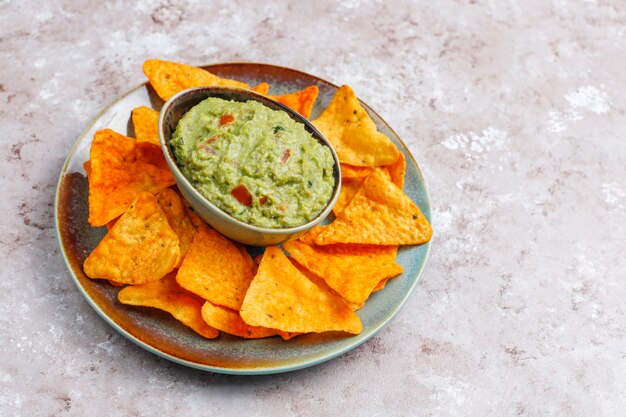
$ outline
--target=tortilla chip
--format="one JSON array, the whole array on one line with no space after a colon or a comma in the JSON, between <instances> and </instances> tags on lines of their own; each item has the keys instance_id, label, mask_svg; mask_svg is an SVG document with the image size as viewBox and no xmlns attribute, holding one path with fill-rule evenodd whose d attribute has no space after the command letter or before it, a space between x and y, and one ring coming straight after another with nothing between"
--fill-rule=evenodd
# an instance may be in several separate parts
<instances>
[{"instance_id":1,"label":"tortilla chip","mask_svg":"<svg viewBox=\"0 0 626 417\"><path fill-rule=\"evenodd\" d=\"M363 184L365 178L344 178L342 182L340 194L334 207L333 208L333 212L337 217L341 212L351 201L358 192Z\"/></svg>"},{"instance_id":2,"label":"tortilla chip","mask_svg":"<svg viewBox=\"0 0 626 417\"><path fill-rule=\"evenodd\" d=\"M296 111L306 118L309 118L313 107L319 93L319 88L314 85L293 93L277 96L270 96L268 97L283 104Z\"/></svg>"},{"instance_id":3,"label":"tortilla chip","mask_svg":"<svg viewBox=\"0 0 626 417\"><path fill-rule=\"evenodd\" d=\"M91 162L89 160L83 163L83 167L86 173L86 174L88 178L91 173Z\"/></svg>"},{"instance_id":4,"label":"tortilla chip","mask_svg":"<svg viewBox=\"0 0 626 417\"><path fill-rule=\"evenodd\" d=\"M107 231L110 231L115 224L119 217L116 218L110 221L105 225L107 229Z\"/></svg>"},{"instance_id":5,"label":"tortilla chip","mask_svg":"<svg viewBox=\"0 0 626 417\"><path fill-rule=\"evenodd\" d=\"M203 69L197 67L166 61L154 59L144 61L143 70L159 97L165 101L177 93L188 88L204 86L232 86L242 88L250 89L250 85L237 81L219 77Z\"/></svg>"},{"instance_id":6,"label":"tortilla chip","mask_svg":"<svg viewBox=\"0 0 626 417\"><path fill-rule=\"evenodd\" d=\"M193 224L191 218L187 215L187 211L182 202L178 194L171 188L166 188L156 195L158 202L165 214L170 226L179 238L179 245L181 258L177 266L180 266L194 238L196 232L196 228Z\"/></svg>"},{"instance_id":7,"label":"tortilla chip","mask_svg":"<svg viewBox=\"0 0 626 417\"><path fill-rule=\"evenodd\" d=\"M318 277L324 279L328 286L341 295L348 304L354 308L360 308L381 281L398 275L403 272L403 268L394 261L396 248L373 245L342 245L310 246L298 241L292 241L283 244L283 248L299 263Z\"/></svg>"},{"instance_id":8,"label":"tortilla chip","mask_svg":"<svg viewBox=\"0 0 626 417\"><path fill-rule=\"evenodd\" d=\"M179 284L184 288L215 304L236 310L240 308L247 289L253 277L253 273L249 262L235 244L214 230L207 227L198 229L192 244L179 270L176 278Z\"/></svg>"},{"instance_id":9,"label":"tortilla chip","mask_svg":"<svg viewBox=\"0 0 626 417\"><path fill-rule=\"evenodd\" d=\"M145 106L141 106L132 110L132 119L134 127L136 140L139 142L147 142L152 143L160 147L160 141L158 131L159 112L150 108Z\"/></svg>"},{"instance_id":10,"label":"tortilla chip","mask_svg":"<svg viewBox=\"0 0 626 417\"><path fill-rule=\"evenodd\" d=\"M258 93L263 95L267 95L269 91L270 87L270 85L264 82L262 82L253 88L251 89L254 91Z\"/></svg>"},{"instance_id":11,"label":"tortilla chip","mask_svg":"<svg viewBox=\"0 0 626 417\"><path fill-rule=\"evenodd\" d=\"M348 164L340 163L341 168L342 178L364 178L368 176L373 172L374 168L367 166L359 167L361 166L353 166Z\"/></svg>"},{"instance_id":12,"label":"tortilla chip","mask_svg":"<svg viewBox=\"0 0 626 417\"><path fill-rule=\"evenodd\" d=\"M381 280L377 285L372 291L372 293L375 292L382 290L386 285L386 283L392 278L388 278Z\"/></svg>"},{"instance_id":13,"label":"tortilla chip","mask_svg":"<svg viewBox=\"0 0 626 417\"><path fill-rule=\"evenodd\" d=\"M327 226L326 226L319 225L312 228L305 234L298 239L299 241L309 245L314 245L315 243L314 242L317 237Z\"/></svg>"},{"instance_id":14,"label":"tortilla chip","mask_svg":"<svg viewBox=\"0 0 626 417\"><path fill-rule=\"evenodd\" d=\"M94 226L102 226L123 213L140 192L144 191L154 194L176 183L159 147L153 144L144 142L137 142L133 139L117 133L109 129L96 132L91 147L90 156L89 195L89 223Z\"/></svg>"},{"instance_id":15,"label":"tortilla chip","mask_svg":"<svg viewBox=\"0 0 626 417\"><path fill-rule=\"evenodd\" d=\"M245 245L241 244L242 243L233 242L242 255L244 261L248 267L252 272L252 275L255 275L258 267L258 265L253 259L246 248Z\"/></svg>"},{"instance_id":16,"label":"tortilla chip","mask_svg":"<svg viewBox=\"0 0 626 417\"><path fill-rule=\"evenodd\" d=\"M201 314L203 319L208 325L226 333L249 339L263 338L268 337L275 336L279 334L278 330L254 326L249 325L242 320L238 311L215 305L207 301L202 307Z\"/></svg>"},{"instance_id":17,"label":"tortilla chip","mask_svg":"<svg viewBox=\"0 0 626 417\"><path fill-rule=\"evenodd\" d=\"M278 247L272 246L266 249L258 271L247 292L240 311L241 318L249 325L266 327L289 332L305 333L310 332L341 331L356 334L362 332L362 324L359 318L341 298L334 294L320 288L311 282L295 267L291 263Z\"/></svg>"},{"instance_id":18,"label":"tortilla chip","mask_svg":"<svg viewBox=\"0 0 626 417\"><path fill-rule=\"evenodd\" d=\"M385 166L385 168L389 174L392 182L397 185L400 190L402 190L404 185L404 180L406 169L406 160L404 154L401 152L399 152L399 157L397 161L392 164Z\"/></svg>"},{"instance_id":19,"label":"tortilla chip","mask_svg":"<svg viewBox=\"0 0 626 417\"><path fill-rule=\"evenodd\" d=\"M324 279L314 274L305 267L299 263L292 257L288 257L289 261L310 281L317 286L324 290L338 295L326 282Z\"/></svg>"},{"instance_id":20,"label":"tortilla chip","mask_svg":"<svg viewBox=\"0 0 626 417\"><path fill-rule=\"evenodd\" d=\"M119 219L85 261L84 266L85 274L91 278L103 278L126 284L141 284L157 281L171 271L177 265L180 258L179 242L176 234L171 228L163 211L154 196L149 193L141 192L127 210Z\"/></svg>"},{"instance_id":21,"label":"tortilla chip","mask_svg":"<svg viewBox=\"0 0 626 417\"><path fill-rule=\"evenodd\" d=\"M185 290L176 283L175 274L171 273L160 280L150 283L141 285L129 286L121 290L118 294L118 300L123 304L156 308L170 313L176 319L202 336L211 339L217 337L219 333L216 329L209 326L202 318L201 311L204 300Z\"/></svg>"},{"instance_id":22,"label":"tortilla chip","mask_svg":"<svg viewBox=\"0 0 626 417\"><path fill-rule=\"evenodd\" d=\"M111 280L107 280L108 283L113 286L118 287L126 285L126 284L121 283Z\"/></svg>"},{"instance_id":23,"label":"tortilla chip","mask_svg":"<svg viewBox=\"0 0 626 417\"><path fill-rule=\"evenodd\" d=\"M205 227L209 227L207 223L196 214L190 208L186 207L185 206L185 210L192 223L196 228ZM183 204L187 203L184 199Z\"/></svg>"},{"instance_id":24,"label":"tortilla chip","mask_svg":"<svg viewBox=\"0 0 626 417\"><path fill-rule=\"evenodd\" d=\"M338 155L340 162L356 166L376 166L393 164L399 156L397 148L389 138L377 130L376 125L362 106L349 86L345 85L338 89L330 104L324 111L313 123L332 144Z\"/></svg>"},{"instance_id":25,"label":"tortilla chip","mask_svg":"<svg viewBox=\"0 0 626 417\"><path fill-rule=\"evenodd\" d=\"M324 245L338 243L349 243L387 245L407 245L420 244L428 241L432 235L432 229L429 223L415 203L394 184L390 181L388 173L380 168L368 177L357 194L333 222L324 229L315 239L316 245Z\"/></svg>"}]
</instances>

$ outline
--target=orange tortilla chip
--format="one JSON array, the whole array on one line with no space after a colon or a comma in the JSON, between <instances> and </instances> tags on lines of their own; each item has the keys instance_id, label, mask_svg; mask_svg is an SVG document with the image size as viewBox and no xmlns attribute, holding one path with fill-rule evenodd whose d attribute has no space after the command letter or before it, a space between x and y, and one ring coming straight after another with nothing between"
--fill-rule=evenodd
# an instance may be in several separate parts
<instances>
[{"instance_id":1,"label":"orange tortilla chip","mask_svg":"<svg viewBox=\"0 0 626 417\"><path fill-rule=\"evenodd\" d=\"M338 89L330 104L313 123L332 144L337 152L340 162L356 166L379 166L393 164L399 156L399 151L389 138L377 130L376 125L362 106L349 86L345 85Z\"/></svg>"},{"instance_id":2,"label":"orange tortilla chip","mask_svg":"<svg viewBox=\"0 0 626 417\"><path fill-rule=\"evenodd\" d=\"M160 141L158 131L159 112L150 108L145 106L141 106L132 110L132 119L134 127L136 140L139 142L148 142L160 146Z\"/></svg>"},{"instance_id":3,"label":"orange tortilla chip","mask_svg":"<svg viewBox=\"0 0 626 417\"><path fill-rule=\"evenodd\" d=\"M397 161L392 164L385 166L385 168L389 174L392 182L397 185L400 190L402 190L404 185L404 180L406 169L406 160L404 154L401 152L399 152L399 157Z\"/></svg>"},{"instance_id":4,"label":"orange tortilla chip","mask_svg":"<svg viewBox=\"0 0 626 417\"><path fill-rule=\"evenodd\" d=\"M247 325L242 319L238 311L215 305L207 301L204 304L201 311L202 317L208 325L226 333L249 339L264 338L279 335L279 330Z\"/></svg>"},{"instance_id":5,"label":"orange tortilla chip","mask_svg":"<svg viewBox=\"0 0 626 417\"><path fill-rule=\"evenodd\" d=\"M348 304L354 308L360 308L381 281L398 275L403 272L403 268L394 262L396 247L392 247L372 245L342 245L310 246L298 241L292 241L283 244L283 248L299 263L318 277L324 279L328 286L341 295Z\"/></svg>"},{"instance_id":6,"label":"orange tortilla chip","mask_svg":"<svg viewBox=\"0 0 626 417\"><path fill-rule=\"evenodd\" d=\"M159 280L176 266L180 257L179 241L177 236L170 226L164 213L154 196L149 193L141 192L127 210L119 219L85 261L84 266L85 274L91 278L102 278L125 284L142 284Z\"/></svg>"},{"instance_id":7,"label":"orange tortilla chip","mask_svg":"<svg viewBox=\"0 0 626 417\"><path fill-rule=\"evenodd\" d=\"M102 226L123 213L140 192L144 191L154 194L174 184L174 179L159 147L151 143L141 142L137 143L134 139L119 134L109 129L97 131L91 144L90 159L89 192L89 223L94 226Z\"/></svg>"},{"instance_id":8,"label":"orange tortilla chip","mask_svg":"<svg viewBox=\"0 0 626 417\"><path fill-rule=\"evenodd\" d=\"M244 261L248 267L252 272L252 275L255 275L258 265L251 256L248 251L244 245L240 243L234 242L235 245L240 252L242 256Z\"/></svg>"},{"instance_id":9,"label":"orange tortilla chip","mask_svg":"<svg viewBox=\"0 0 626 417\"><path fill-rule=\"evenodd\" d=\"M178 266L180 266L194 238L196 232L196 228L193 224L191 219L187 214L187 210L184 206L178 194L172 188L166 188L156 195L158 202L165 214L170 226L179 238L179 243L181 258Z\"/></svg>"},{"instance_id":10,"label":"orange tortilla chip","mask_svg":"<svg viewBox=\"0 0 626 417\"><path fill-rule=\"evenodd\" d=\"M394 184L390 181L388 173L381 169L368 176L358 193L333 222L322 231L315 239L316 245L325 245L337 243L349 243L387 245L407 245L420 244L429 240L432 235L432 229L429 223L415 203Z\"/></svg>"},{"instance_id":11,"label":"orange tortilla chip","mask_svg":"<svg viewBox=\"0 0 626 417\"><path fill-rule=\"evenodd\" d=\"M325 280L321 278L314 274L305 267L296 261L293 257L288 257L289 261L310 281L316 285L324 290L332 293L337 294L326 282Z\"/></svg>"},{"instance_id":12,"label":"orange tortilla chip","mask_svg":"<svg viewBox=\"0 0 626 417\"><path fill-rule=\"evenodd\" d=\"M251 89L254 91L258 93L263 95L267 95L269 91L270 87L270 85L264 82L262 82L253 88Z\"/></svg>"},{"instance_id":13,"label":"orange tortilla chip","mask_svg":"<svg viewBox=\"0 0 626 417\"><path fill-rule=\"evenodd\" d=\"M86 173L86 174L88 178L91 173L91 162L89 160L83 163L83 167Z\"/></svg>"},{"instance_id":14,"label":"orange tortilla chip","mask_svg":"<svg viewBox=\"0 0 626 417\"><path fill-rule=\"evenodd\" d=\"M316 244L314 242L317 237L327 226L326 226L319 225L312 228L305 234L298 239L299 241L308 245L312 245Z\"/></svg>"},{"instance_id":15,"label":"orange tortilla chip","mask_svg":"<svg viewBox=\"0 0 626 417\"><path fill-rule=\"evenodd\" d=\"M143 70L148 79L160 98L166 101L178 92L192 87L209 86L231 86L250 89L250 85L237 81L219 77L203 69L197 67L166 61L154 59L144 61Z\"/></svg>"},{"instance_id":16,"label":"orange tortilla chip","mask_svg":"<svg viewBox=\"0 0 626 417\"><path fill-rule=\"evenodd\" d=\"M186 213L190 219L195 228L205 227L209 227L207 223L196 214L190 208L186 207ZM184 204L187 201L183 201Z\"/></svg>"},{"instance_id":17,"label":"orange tortilla chip","mask_svg":"<svg viewBox=\"0 0 626 417\"><path fill-rule=\"evenodd\" d=\"M216 231L207 227L199 228L188 252L181 265L176 278L178 283L184 288L215 304L236 310L240 308L247 289L253 277L253 272L249 262L236 245Z\"/></svg>"},{"instance_id":18,"label":"orange tortilla chip","mask_svg":"<svg viewBox=\"0 0 626 417\"><path fill-rule=\"evenodd\" d=\"M364 182L365 178L346 178L342 180L341 191L336 203L333 208L333 212L337 217L341 212L351 201L358 192Z\"/></svg>"},{"instance_id":19,"label":"orange tortilla chip","mask_svg":"<svg viewBox=\"0 0 626 417\"><path fill-rule=\"evenodd\" d=\"M360 167L362 166L354 166L347 164L341 163L341 168L342 178L364 178L368 176L372 173L375 168L367 166Z\"/></svg>"},{"instance_id":20,"label":"orange tortilla chip","mask_svg":"<svg viewBox=\"0 0 626 417\"><path fill-rule=\"evenodd\" d=\"M308 332L343 331L354 334L362 332L362 324L358 316L344 302L340 297L317 286L310 281L292 264L278 247L273 246L266 249L258 271L247 292L240 311L241 317L247 324L281 330L287 332L307 333Z\"/></svg>"},{"instance_id":21,"label":"orange tortilla chip","mask_svg":"<svg viewBox=\"0 0 626 417\"><path fill-rule=\"evenodd\" d=\"M270 96L268 97L283 104L298 112L303 116L308 119L310 115L315 102L319 94L319 90L317 86L314 85L293 93L277 96Z\"/></svg>"},{"instance_id":22,"label":"orange tortilla chip","mask_svg":"<svg viewBox=\"0 0 626 417\"><path fill-rule=\"evenodd\" d=\"M118 300L123 304L156 308L168 312L176 319L202 336L211 339L217 337L219 333L216 329L209 326L203 319L201 314L202 306L205 301L180 287L176 282L174 274L170 273L165 277L155 282L141 285L129 286L121 290L118 294Z\"/></svg>"},{"instance_id":23,"label":"orange tortilla chip","mask_svg":"<svg viewBox=\"0 0 626 417\"><path fill-rule=\"evenodd\" d=\"M382 290L386 285L390 278L386 278L386 279L381 280L377 285L372 291L372 293L375 292Z\"/></svg>"},{"instance_id":24,"label":"orange tortilla chip","mask_svg":"<svg viewBox=\"0 0 626 417\"><path fill-rule=\"evenodd\" d=\"M107 231L110 231L115 224L118 219L119 218L116 218L110 221L105 225L107 229Z\"/></svg>"}]
</instances>

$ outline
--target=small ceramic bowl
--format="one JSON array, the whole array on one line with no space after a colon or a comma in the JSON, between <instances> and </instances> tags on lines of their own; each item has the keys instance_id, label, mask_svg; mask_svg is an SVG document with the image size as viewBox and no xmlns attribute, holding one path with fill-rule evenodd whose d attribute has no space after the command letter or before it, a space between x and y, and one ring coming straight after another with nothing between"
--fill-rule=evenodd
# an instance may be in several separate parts
<instances>
[{"instance_id":1,"label":"small ceramic bowl","mask_svg":"<svg viewBox=\"0 0 626 417\"><path fill-rule=\"evenodd\" d=\"M305 118L295 111L282 104L250 90L232 87L211 86L193 88L179 92L169 99L162 108L159 119L159 133L162 150L173 174L179 189L196 213L215 229L224 235L236 241L250 245L259 246L276 245L299 237L326 218L337 201L341 186L341 172L337 154L327 139ZM169 141L175 130L179 120L194 106L209 97L215 97L227 100L242 102L253 100L261 103L271 109L285 112L295 121L303 124L306 130L319 142L330 149L335 163L334 173L335 185L331 198L325 208L314 218L308 222L299 226L287 228L265 228L245 223L231 216L223 211L200 194L182 173L177 164L173 153L169 145Z\"/></svg>"}]
</instances>

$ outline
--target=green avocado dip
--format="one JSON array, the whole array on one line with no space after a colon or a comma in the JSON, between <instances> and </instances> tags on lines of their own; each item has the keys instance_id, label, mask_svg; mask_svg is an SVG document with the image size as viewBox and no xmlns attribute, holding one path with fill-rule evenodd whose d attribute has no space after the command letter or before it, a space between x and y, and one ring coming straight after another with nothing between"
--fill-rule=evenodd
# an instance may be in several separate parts
<instances>
[{"instance_id":1,"label":"green avocado dip","mask_svg":"<svg viewBox=\"0 0 626 417\"><path fill-rule=\"evenodd\" d=\"M170 141L177 163L183 174L202 195L222 210L245 223L268 228L279 228L299 226L313 219L325 208L333 193L335 182L333 174L334 162L330 149L315 140L302 124L291 119L285 112L273 110L256 101L238 102L214 98L208 98L190 109L180 120Z\"/></svg>"}]
</instances>

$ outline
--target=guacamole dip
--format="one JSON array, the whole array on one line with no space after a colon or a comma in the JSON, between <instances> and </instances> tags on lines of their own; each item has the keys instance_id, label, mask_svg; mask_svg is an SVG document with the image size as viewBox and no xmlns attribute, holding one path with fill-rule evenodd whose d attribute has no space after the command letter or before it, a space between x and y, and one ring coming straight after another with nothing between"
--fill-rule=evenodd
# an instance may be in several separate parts
<instances>
[{"instance_id":1,"label":"guacamole dip","mask_svg":"<svg viewBox=\"0 0 626 417\"><path fill-rule=\"evenodd\" d=\"M285 112L273 110L255 101L237 102L214 98L208 98L190 109L179 122L170 142L178 165L185 176L201 194L218 207L241 221L258 226L270 228L294 227L310 221L324 209L332 195L335 183L333 175L334 161L329 148L321 144L306 131L303 124L292 120Z\"/></svg>"}]
</instances>

